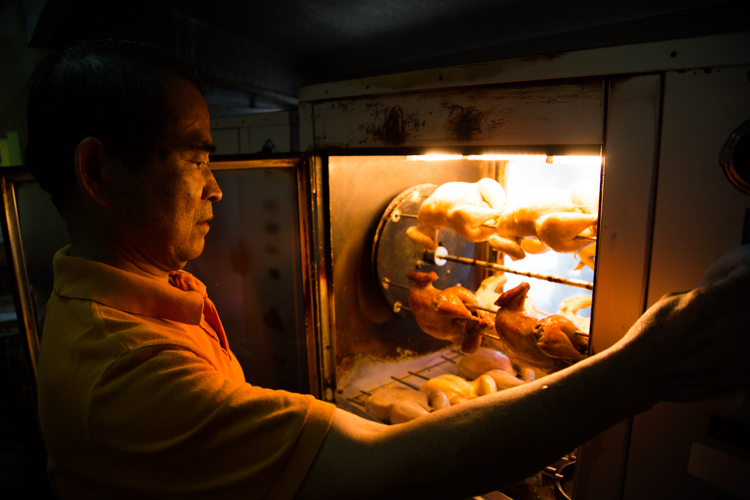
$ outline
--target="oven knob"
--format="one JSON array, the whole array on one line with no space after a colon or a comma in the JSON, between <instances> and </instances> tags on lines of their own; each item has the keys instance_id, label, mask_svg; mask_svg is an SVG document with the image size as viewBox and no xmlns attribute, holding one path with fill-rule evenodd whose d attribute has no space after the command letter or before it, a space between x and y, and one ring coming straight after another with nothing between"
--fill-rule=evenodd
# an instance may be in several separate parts
<instances>
[{"instance_id":1,"label":"oven knob","mask_svg":"<svg viewBox=\"0 0 750 500\"><path fill-rule=\"evenodd\" d=\"M719 161L723 169L729 180L736 188L745 193L750 194L750 119L733 131L721 150Z\"/></svg>"}]
</instances>

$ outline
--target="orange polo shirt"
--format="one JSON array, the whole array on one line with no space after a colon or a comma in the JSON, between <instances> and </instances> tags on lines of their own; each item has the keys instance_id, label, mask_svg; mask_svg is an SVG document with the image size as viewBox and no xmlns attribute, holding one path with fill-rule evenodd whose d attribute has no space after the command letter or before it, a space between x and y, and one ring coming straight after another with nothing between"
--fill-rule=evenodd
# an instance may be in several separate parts
<instances>
[{"instance_id":1,"label":"orange polo shirt","mask_svg":"<svg viewBox=\"0 0 750 500\"><path fill-rule=\"evenodd\" d=\"M48 474L59 498L197 498L290 499L298 489L324 440L333 418L334 406L309 396L258 388L246 383L239 363L229 350L223 348L212 328L202 328L203 298L199 292L187 291L90 260L71 257L69 246L54 255L55 284L47 309L38 365L39 418L49 457Z\"/></svg>"}]
</instances>

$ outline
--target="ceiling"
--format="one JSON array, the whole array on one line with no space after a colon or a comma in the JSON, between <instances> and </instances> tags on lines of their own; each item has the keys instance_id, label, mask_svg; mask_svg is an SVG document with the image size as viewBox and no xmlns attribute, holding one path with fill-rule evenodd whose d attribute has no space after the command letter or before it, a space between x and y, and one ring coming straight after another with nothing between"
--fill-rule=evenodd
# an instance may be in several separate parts
<instances>
[{"instance_id":1,"label":"ceiling","mask_svg":"<svg viewBox=\"0 0 750 500\"><path fill-rule=\"evenodd\" d=\"M103 2L99 0L23 0L29 46L48 49L63 47L81 39L106 37L125 38L161 44L178 55L194 60L212 78L215 90L209 103L215 115L248 112L256 109L295 107L299 86L407 70L596 47L742 31L747 29L747 1L740 0L580 0L571 3L557 0L267 0L139 0Z\"/></svg>"}]
</instances>

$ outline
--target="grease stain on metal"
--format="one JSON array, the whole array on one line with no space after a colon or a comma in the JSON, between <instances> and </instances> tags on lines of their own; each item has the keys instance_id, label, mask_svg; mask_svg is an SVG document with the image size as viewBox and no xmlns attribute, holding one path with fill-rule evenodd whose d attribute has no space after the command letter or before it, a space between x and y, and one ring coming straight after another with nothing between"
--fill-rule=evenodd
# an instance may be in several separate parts
<instances>
[{"instance_id":1,"label":"grease stain on metal","mask_svg":"<svg viewBox=\"0 0 750 500\"><path fill-rule=\"evenodd\" d=\"M446 126L447 131L454 136L460 142L469 142L478 134L482 132L481 125L481 113L477 107L473 106L464 107L456 104L446 104L443 106L449 109L449 114Z\"/></svg>"},{"instance_id":2,"label":"grease stain on metal","mask_svg":"<svg viewBox=\"0 0 750 500\"><path fill-rule=\"evenodd\" d=\"M366 106L373 111L375 120L366 126L366 130L367 134L380 141L393 145L400 145L404 144L408 136L407 128L417 130L424 126L424 121L421 120L418 115L407 115L400 106L385 107L376 103L371 103Z\"/></svg>"},{"instance_id":3,"label":"grease stain on metal","mask_svg":"<svg viewBox=\"0 0 750 500\"><path fill-rule=\"evenodd\" d=\"M402 109L398 106L392 107L388 113L381 129L381 137L385 142L396 145L404 143L406 134L404 128L404 118Z\"/></svg>"},{"instance_id":4,"label":"grease stain on metal","mask_svg":"<svg viewBox=\"0 0 750 500\"><path fill-rule=\"evenodd\" d=\"M611 249L615 249L617 245L617 239L618 233L617 231L613 231L611 235L609 240L609 244Z\"/></svg>"}]
</instances>

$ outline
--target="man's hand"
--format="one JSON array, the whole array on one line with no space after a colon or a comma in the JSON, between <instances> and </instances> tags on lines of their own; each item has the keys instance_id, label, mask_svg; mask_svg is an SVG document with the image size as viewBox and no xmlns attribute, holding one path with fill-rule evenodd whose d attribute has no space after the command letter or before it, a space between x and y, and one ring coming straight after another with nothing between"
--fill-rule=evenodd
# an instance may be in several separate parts
<instances>
[{"instance_id":1,"label":"man's hand","mask_svg":"<svg viewBox=\"0 0 750 500\"><path fill-rule=\"evenodd\" d=\"M695 401L734 392L750 385L750 371L748 361L750 350L750 273L742 271L741 266L728 264L728 260L723 257L707 270L706 274L715 285L704 286L685 293L666 295L650 308L639 320L621 342L637 349L644 349L638 357L639 364L650 371L657 365L655 384L660 384L660 397L666 401L681 402ZM732 259L747 258L749 247L739 247L728 254ZM644 360L654 366L643 366Z\"/></svg>"}]
</instances>

